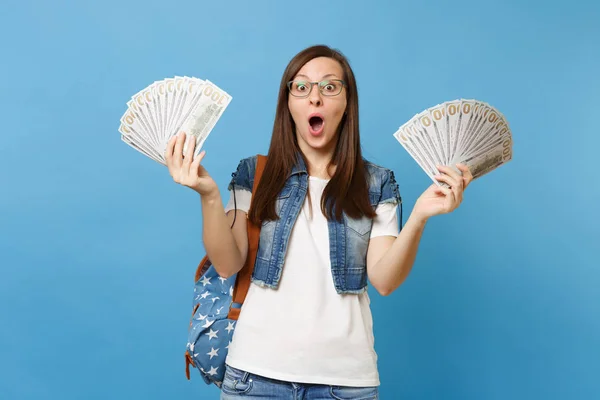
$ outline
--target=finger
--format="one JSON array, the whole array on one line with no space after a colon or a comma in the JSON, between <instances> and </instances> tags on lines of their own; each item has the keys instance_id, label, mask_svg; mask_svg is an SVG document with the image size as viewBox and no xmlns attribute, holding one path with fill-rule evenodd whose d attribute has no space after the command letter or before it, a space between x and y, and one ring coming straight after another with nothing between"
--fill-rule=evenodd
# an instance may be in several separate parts
<instances>
[{"instance_id":1,"label":"finger","mask_svg":"<svg viewBox=\"0 0 600 400\"><path fill-rule=\"evenodd\" d=\"M438 170L448 175L453 178L456 182L461 184L462 186L462 181L463 181L461 173L458 172L454 169L447 166L438 166Z\"/></svg>"},{"instance_id":2,"label":"finger","mask_svg":"<svg viewBox=\"0 0 600 400\"><path fill-rule=\"evenodd\" d=\"M463 199L464 188L459 188L461 189L456 189L454 192L454 196L458 206L462 201Z\"/></svg>"},{"instance_id":3,"label":"finger","mask_svg":"<svg viewBox=\"0 0 600 400\"><path fill-rule=\"evenodd\" d=\"M187 147L183 162L183 168L187 170L189 170L191 164L193 160L193 156L195 144L194 136L193 135L189 135L186 140Z\"/></svg>"},{"instance_id":4,"label":"finger","mask_svg":"<svg viewBox=\"0 0 600 400\"><path fill-rule=\"evenodd\" d=\"M185 140L186 136L185 132L181 132L181 133L177 135L177 138L174 150L173 158L174 162L174 165L178 168L180 168L182 164L182 159L183 147Z\"/></svg>"},{"instance_id":5,"label":"finger","mask_svg":"<svg viewBox=\"0 0 600 400\"><path fill-rule=\"evenodd\" d=\"M191 164L190 169L190 174L194 176L196 178L200 176L199 167L200 169L200 164L204 158L206 153L206 151L204 150L200 152L200 153L194 160Z\"/></svg>"},{"instance_id":6,"label":"finger","mask_svg":"<svg viewBox=\"0 0 600 400\"><path fill-rule=\"evenodd\" d=\"M453 193L451 189L443 186L440 186L435 189L436 193L439 194L446 196L446 197L451 196L453 197Z\"/></svg>"},{"instance_id":7,"label":"finger","mask_svg":"<svg viewBox=\"0 0 600 400\"><path fill-rule=\"evenodd\" d=\"M456 202L455 193L452 189L444 187L440 187L438 190L438 194L442 194L445 196L444 201L444 212L449 212L455 208L456 206Z\"/></svg>"},{"instance_id":8,"label":"finger","mask_svg":"<svg viewBox=\"0 0 600 400\"><path fill-rule=\"evenodd\" d=\"M470 183L473 179L473 176L471 172L469 167L464 164L460 163L455 165L457 166L457 167L462 173L464 185L465 189Z\"/></svg>"},{"instance_id":9,"label":"finger","mask_svg":"<svg viewBox=\"0 0 600 400\"><path fill-rule=\"evenodd\" d=\"M450 185L450 189L453 191L454 197L453 195L454 200L458 200L460 203L462 196L462 192L464 189L464 181L462 176L457 171L452 168L445 166L441 166L439 169L448 175L443 175L448 178L444 181Z\"/></svg>"},{"instance_id":10,"label":"finger","mask_svg":"<svg viewBox=\"0 0 600 400\"><path fill-rule=\"evenodd\" d=\"M462 198L462 190L463 192L462 181L460 187L452 187L453 194L454 196L454 200L459 203L461 202Z\"/></svg>"},{"instance_id":11,"label":"finger","mask_svg":"<svg viewBox=\"0 0 600 400\"><path fill-rule=\"evenodd\" d=\"M466 174L470 174L470 170L468 166L465 164L461 163L457 163L456 166L463 174L463 176Z\"/></svg>"},{"instance_id":12,"label":"finger","mask_svg":"<svg viewBox=\"0 0 600 400\"><path fill-rule=\"evenodd\" d=\"M450 176L445 174L439 174L434 176L439 182L443 182L447 184L451 187L456 187L460 185L462 188L462 186L457 180Z\"/></svg>"}]
</instances>

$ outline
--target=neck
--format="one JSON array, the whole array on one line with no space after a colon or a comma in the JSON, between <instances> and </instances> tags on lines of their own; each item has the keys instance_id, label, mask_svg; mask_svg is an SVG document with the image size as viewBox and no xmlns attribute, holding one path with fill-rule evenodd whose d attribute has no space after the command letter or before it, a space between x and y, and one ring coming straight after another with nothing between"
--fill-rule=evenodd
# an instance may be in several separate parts
<instances>
[{"instance_id":1,"label":"neck","mask_svg":"<svg viewBox=\"0 0 600 400\"><path fill-rule=\"evenodd\" d=\"M307 145L303 142L299 140L300 149L304 155L307 163L306 167L309 175L312 176L324 179L330 179L335 171L335 166L333 165L328 171L328 166L332 159L335 147L335 143L331 143L328 148L318 149L313 148Z\"/></svg>"}]
</instances>

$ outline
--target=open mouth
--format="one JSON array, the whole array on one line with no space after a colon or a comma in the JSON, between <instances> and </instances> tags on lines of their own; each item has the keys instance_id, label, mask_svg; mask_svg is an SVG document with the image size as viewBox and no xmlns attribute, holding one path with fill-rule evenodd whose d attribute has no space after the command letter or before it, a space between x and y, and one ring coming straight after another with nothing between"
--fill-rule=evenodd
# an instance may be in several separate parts
<instances>
[{"instance_id":1,"label":"open mouth","mask_svg":"<svg viewBox=\"0 0 600 400\"><path fill-rule=\"evenodd\" d=\"M321 133L323 129L324 125L324 120L322 116L320 115L313 115L309 117L309 124L311 133L316 135Z\"/></svg>"}]
</instances>

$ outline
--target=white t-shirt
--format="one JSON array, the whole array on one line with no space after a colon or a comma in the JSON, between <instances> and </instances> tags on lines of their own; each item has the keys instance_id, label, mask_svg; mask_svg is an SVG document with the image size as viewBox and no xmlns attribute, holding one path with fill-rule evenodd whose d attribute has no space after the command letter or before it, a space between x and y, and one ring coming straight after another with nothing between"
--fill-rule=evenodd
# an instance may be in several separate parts
<instances>
[{"instance_id":1,"label":"white t-shirt","mask_svg":"<svg viewBox=\"0 0 600 400\"><path fill-rule=\"evenodd\" d=\"M233 367L271 378L285 381L346 386L378 386L380 382L377 366L377 355L374 349L373 324L368 293L340 295L336 292L331 274L327 220L320 210L321 195L328 181L314 177L309 177L309 191L312 203L312 220L307 197L291 233L278 289L273 289L251 284L230 345L226 362ZM386 235L398 236L396 205L384 204L377 207L377 216L374 220L371 237ZM250 206L251 192L239 189L236 193L237 209L247 212ZM226 212L233 209L233 195L225 208Z\"/></svg>"}]
</instances>

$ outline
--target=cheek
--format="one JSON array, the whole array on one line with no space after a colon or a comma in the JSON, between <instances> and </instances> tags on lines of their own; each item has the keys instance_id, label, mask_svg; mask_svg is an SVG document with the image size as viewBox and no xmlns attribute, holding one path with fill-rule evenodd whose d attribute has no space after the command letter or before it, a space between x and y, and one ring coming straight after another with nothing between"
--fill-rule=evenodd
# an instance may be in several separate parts
<instances>
[{"instance_id":1,"label":"cheek","mask_svg":"<svg viewBox=\"0 0 600 400\"><path fill-rule=\"evenodd\" d=\"M346 98L340 96L338 99L338 100L335 105L336 107L336 115L343 115L344 111L346 110L347 104L347 99L344 99Z\"/></svg>"},{"instance_id":2,"label":"cheek","mask_svg":"<svg viewBox=\"0 0 600 400\"><path fill-rule=\"evenodd\" d=\"M297 105L292 101L288 101L288 108L293 119L295 124L296 124L297 126L298 122L299 113Z\"/></svg>"},{"instance_id":3,"label":"cheek","mask_svg":"<svg viewBox=\"0 0 600 400\"><path fill-rule=\"evenodd\" d=\"M343 115L346 110L347 106L347 101L345 100L344 99L343 104L341 108L340 114Z\"/></svg>"},{"instance_id":4,"label":"cheek","mask_svg":"<svg viewBox=\"0 0 600 400\"><path fill-rule=\"evenodd\" d=\"M341 119L342 119L343 115L346 110L347 103L348 102L344 101L336 105L334 113L335 117L338 123Z\"/></svg>"}]
</instances>

